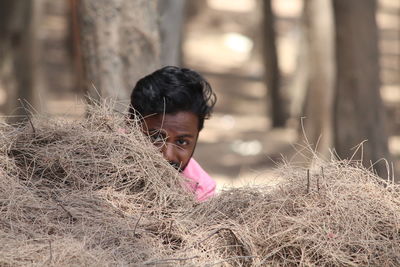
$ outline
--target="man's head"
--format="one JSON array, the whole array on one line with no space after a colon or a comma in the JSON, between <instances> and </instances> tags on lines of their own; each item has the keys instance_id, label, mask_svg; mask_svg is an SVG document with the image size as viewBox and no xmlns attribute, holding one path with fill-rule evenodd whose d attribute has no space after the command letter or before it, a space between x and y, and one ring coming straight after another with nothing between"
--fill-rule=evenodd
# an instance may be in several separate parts
<instances>
[{"instance_id":1,"label":"man's head","mask_svg":"<svg viewBox=\"0 0 400 267\"><path fill-rule=\"evenodd\" d=\"M132 92L131 99L131 106L129 111L132 118L138 115L142 118L143 124L143 131L150 136L155 144L160 146L164 156L171 164L183 170L186 166L193 154L197 141L198 135L204 124L204 120L210 117L214 105L216 101L216 97L207 81L200 75L196 72L188 69L168 66L154 72L138 81Z\"/></svg>"}]
</instances>

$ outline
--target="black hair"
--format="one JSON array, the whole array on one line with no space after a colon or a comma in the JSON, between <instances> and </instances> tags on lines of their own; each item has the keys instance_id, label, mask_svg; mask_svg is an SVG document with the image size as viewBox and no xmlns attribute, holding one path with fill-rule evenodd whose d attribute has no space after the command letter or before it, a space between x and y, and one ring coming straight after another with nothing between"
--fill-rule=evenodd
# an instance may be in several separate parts
<instances>
[{"instance_id":1,"label":"black hair","mask_svg":"<svg viewBox=\"0 0 400 267\"><path fill-rule=\"evenodd\" d=\"M190 69L171 66L166 66L146 76L139 80L132 91L129 112L132 119L138 115L142 117L153 114L171 114L183 111L190 111L197 115L199 120L199 131L203 128L204 120L209 118L216 101L216 96L208 82L198 73Z\"/></svg>"}]
</instances>

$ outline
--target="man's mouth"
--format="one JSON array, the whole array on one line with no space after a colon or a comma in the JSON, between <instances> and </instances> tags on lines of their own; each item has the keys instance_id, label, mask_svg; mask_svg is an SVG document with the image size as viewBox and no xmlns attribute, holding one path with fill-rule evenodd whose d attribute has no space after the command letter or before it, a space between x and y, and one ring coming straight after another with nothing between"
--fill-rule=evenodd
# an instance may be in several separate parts
<instances>
[{"instance_id":1,"label":"man's mouth","mask_svg":"<svg viewBox=\"0 0 400 267\"><path fill-rule=\"evenodd\" d=\"M181 165L180 163L172 162L170 160L169 164L170 162L170 165L174 167L177 171L182 172Z\"/></svg>"}]
</instances>

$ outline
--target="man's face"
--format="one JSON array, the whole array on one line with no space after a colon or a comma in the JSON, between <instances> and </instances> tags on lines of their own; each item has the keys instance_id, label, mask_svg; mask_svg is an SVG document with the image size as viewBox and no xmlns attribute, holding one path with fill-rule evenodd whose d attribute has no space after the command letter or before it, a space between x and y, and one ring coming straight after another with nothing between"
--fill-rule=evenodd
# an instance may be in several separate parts
<instances>
[{"instance_id":1,"label":"man's face","mask_svg":"<svg viewBox=\"0 0 400 267\"><path fill-rule=\"evenodd\" d=\"M171 114L156 114L145 117L142 127L144 133L148 135L154 144L159 147L165 159L169 161L176 169L184 170L193 154L196 145L199 132L198 125L198 116L191 112L184 111Z\"/></svg>"}]
</instances>

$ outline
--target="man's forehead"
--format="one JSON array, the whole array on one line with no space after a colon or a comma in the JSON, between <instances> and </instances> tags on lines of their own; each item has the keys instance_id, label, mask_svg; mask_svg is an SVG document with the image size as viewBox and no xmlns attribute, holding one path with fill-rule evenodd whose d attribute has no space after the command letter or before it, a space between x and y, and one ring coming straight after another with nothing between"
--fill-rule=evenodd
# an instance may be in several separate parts
<instances>
[{"instance_id":1,"label":"man's forehead","mask_svg":"<svg viewBox=\"0 0 400 267\"><path fill-rule=\"evenodd\" d=\"M184 111L185 112L179 112L171 114L153 114L145 117L144 119L146 126L148 130L156 130L160 129L169 130L180 131L194 133L198 133L198 116L192 112L188 112Z\"/></svg>"}]
</instances>

